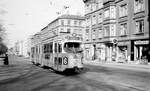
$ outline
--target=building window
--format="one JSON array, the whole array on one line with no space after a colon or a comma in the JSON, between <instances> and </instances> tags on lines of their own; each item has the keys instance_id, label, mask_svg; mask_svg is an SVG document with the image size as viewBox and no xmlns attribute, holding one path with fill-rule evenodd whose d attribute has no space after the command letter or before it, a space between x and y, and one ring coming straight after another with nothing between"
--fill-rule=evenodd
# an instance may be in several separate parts
<instances>
[{"instance_id":1,"label":"building window","mask_svg":"<svg viewBox=\"0 0 150 91\"><path fill-rule=\"evenodd\" d=\"M79 26L82 26L82 21L79 21Z\"/></svg>"},{"instance_id":2,"label":"building window","mask_svg":"<svg viewBox=\"0 0 150 91\"><path fill-rule=\"evenodd\" d=\"M96 9L96 3L92 3L91 5L92 5L91 11L95 11Z\"/></svg>"},{"instance_id":3,"label":"building window","mask_svg":"<svg viewBox=\"0 0 150 91\"><path fill-rule=\"evenodd\" d=\"M96 38L96 30L93 30L92 35L92 39L95 40Z\"/></svg>"},{"instance_id":4,"label":"building window","mask_svg":"<svg viewBox=\"0 0 150 91\"><path fill-rule=\"evenodd\" d=\"M64 20L61 20L61 25L64 25Z\"/></svg>"},{"instance_id":5,"label":"building window","mask_svg":"<svg viewBox=\"0 0 150 91\"><path fill-rule=\"evenodd\" d=\"M98 23L104 22L103 21L103 19L102 14L101 12L98 16Z\"/></svg>"},{"instance_id":6,"label":"building window","mask_svg":"<svg viewBox=\"0 0 150 91\"><path fill-rule=\"evenodd\" d=\"M105 31L104 35L105 37L109 37L110 35L110 27L109 26L105 26L104 29L104 33Z\"/></svg>"},{"instance_id":7,"label":"building window","mask_svg":"<svg viewBox=\"0 0 150 91\"><path fill-rule=\"evenodd\" d=\"M89 29L86 29L86 34L90 33L89 32Z\"/></svg>"},{"instance_id":8,"label":"building window","mask_svg":"<svg viewBox=\"0 0 150 91\"><path fill-rule=\"evenodd\" d=\"M90 26L90 18L87 18L86 21L86 26Z\"/></svg>"},{"instance_id":9,"label":"building window","mask_svg":"<svg viewBox=\"0 0 150 91\"><path fill-rule=\"evenodd\" d=\"M64 27L63 29L62 27L60 32L64 32Z\"/></svg>"},{"instance_id":10,"label":"building window","mask_svg":"<svg viewBox=\"0 0 150 91\"><path fill-rule=\"evenodd\" d=\"M104 16L105 20L107 18L109 18L109 10L105 10L107 11L104 11Z\"/></svg>"},{"instance_id":11,"label":"building window","mask_svg":"<svg viewBox=\"0 0 150 91\"><path fill-rule=\"evenodd\" d=\"M127 29L127 23L122 23L124 24L120 24L120 34L119 32L120 36L122 36L126 35Z\"/></svg>"},{"instance_id":12,"label":"building window","mask_svg":"<svg viewBox=\"0 0 150 91\"><path fill-rule=\"evenodd\" d=\"M89 4L85 5L85 12L86 14L89 13L90 7L89 9Z\"/></svg>"},{"instance_id":13,"label":"building window","mask_svg":"<svg viewBox=\"0 0 150 91\"><path fill-rule=\"evenodd\" d=\"M67 33L70 33L71 31L71 29L69 27L67 30Z\"/></svg>"},{"instance_id":14,"label":"building window","mask_svg":"<svg viewBox=\"0 0 150 91\"><path fill-rule=\"evenodd\" d=\"M116 36L116 31L115 33L116 27L114 23L113 25L111 25L110 37L111 36Z\"/></svg>"},{"instance_id":15,"label":"building window","mask_svg":"<svg viewBox=\"0 0 150 91\"><path fill-rule=\"evenodd\" d=\"M144 20L138 20L140 21L136 21L135 26L136 24L136 33L143 33L144 31Z\"/></svg>"},{"instance_id":16,"label":"building window","mask_svg":"<svg viewBox=\"0 0 150 91\"><path fill-rule=\"evenodd\" d=\"M85 37L86 41L90 40L89 39L89 34L86 34Z\"/></svg>"},{"instance_id":17,"label":"building window","mask_svg":"<svg viewBox=\"0 0 150 91\"><path fill-rule=\"evenodd\" d=\"M128 12L126 11L128 11L127 4L122 4L124 5L120 5L119 10L119 17L127 16Z\"/></svg>"},{"instance_id":18,"label":"building window","mask_svg":"<svg viewBox=\"0 0 150 91\"><path fill-rule=\"evenodd\" d=\"M75 27L77 25L77 21L75 19L74 23Z\"/></svg>"},{"instance_id":19,"label":"building window","mask_svg":"<svg viewBox=\"0 0 150 91\"><path fill-rule=\"evenodd\" d=\"M102 28L99 28L98 38L103 38L104 34L103 36L103 32Z\"/></svg>"},{"instance_id":20,"label":"building window","mask_svg":"<svg viewBox=\"0 0 150 91\"><path fill-rule=\"evenodd\" d=\"M97 0L98 8L99 9L103 7L103 0Z\"/></svg>"},{"instance_id":21,"label":"building window","mask_svg":"<svg viewBox=\"0 0 150 91\"><path fill-rule=\"evenodd\" d=\"M70 25L71 24L71 20L67 20L67 24Z\"/></svg>"},{"instance_id":22,"label":"building window","mask_svg":"<svg viewBox=\"0 0 150 91\"><path fill-rule=\"evenodd\" d=\"M134 13L140 12L145 10L145 9L144 6L145 8L144 4L144 0L134 0Z\"/></svg>"},{"instance_id":23,"label":"building window","mask_svg":"<svg viewBox=\"0 0 150 91\"><path fill-rule=\"evenodd\" d=\"M96 16L97 15L93 15L92 21L92 25L95 25L96 23L96 19L97 21Z\"/></svg>"},{"instance_id":24,"label":"building window","mask_svg":"<svg viewBox=\"0 0 150 91\"><path fill-rule=\"evenodd\" d=\"M79 33L78 29L74 29L74 32L73 33L79 34L78 31Z\"/></svg>"},{"instance_id":25,"label":"building window","mask_svg":"<svg viewBox=\"0 0 150 91\"><path fill-rule=\"evenodd\" d=\"M116 7L115 6L111 6L110 9L110 17L112 18L116 18Z\"/></svg>"}]
</instances>

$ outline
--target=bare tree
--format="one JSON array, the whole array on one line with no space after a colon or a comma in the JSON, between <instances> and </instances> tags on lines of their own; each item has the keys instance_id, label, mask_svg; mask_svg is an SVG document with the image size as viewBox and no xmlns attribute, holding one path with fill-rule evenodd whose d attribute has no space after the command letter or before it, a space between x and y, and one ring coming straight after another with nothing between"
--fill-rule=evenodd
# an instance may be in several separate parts
<instances>
[{"instance_id":1,"label":"bare tree","mask_svg":"<svg viewBox=\"0 0 150 91\"><path fill-rule=\"evenodd\" d=\"M5 34L5 30L1 24L0 25L0 55L6 53L8 49L7 47L3 42Z\"/></svg>"}]
</instances>

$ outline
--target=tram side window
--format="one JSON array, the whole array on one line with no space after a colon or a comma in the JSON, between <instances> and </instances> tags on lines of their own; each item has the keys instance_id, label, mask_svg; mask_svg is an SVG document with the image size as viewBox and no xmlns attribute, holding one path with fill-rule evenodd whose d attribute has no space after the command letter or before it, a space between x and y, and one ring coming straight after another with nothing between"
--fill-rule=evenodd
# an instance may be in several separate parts
<instances>
[{"instance_id":1,"label":"tram side window","mask_svg":"<svg viewBox=\"0 0 150 91\"><path fill-rule=\"evenodd\" d=\"M44 53L46 53L46 44L44 44Z\"/></svg>"},{"instance_id":2,"label":"tram side window","mask_svg":"<svg viewBox=\"0 0 150 91\"><path fill-rule=\"evenodd\" d=\"M44 53L48 53L49 51L49 44L44 44Z\"/></svg>"},{"instance_id":3,"label":"tram side window","mask_svg":"<svg viewBox=\"0 0 150 91\"><path fill-rule=\"evenodd\" d=\"M34 47L31 48L31 54L32 52L31 56L33 59L34 55Z\"/></svg>"},{"instance_id":4,"label":"tram side window","mask_svg":"<svg viewBox=\"0 0 150 91\"><path fill-rule=\"evenodd\" d=\"M38 46L36 46L36 54L38 54Z\"/></svg>"},{"instance_id":5,"label":"tram side window","mask_svg":"<svg viewBox=\"0 0 150 91\"><path fill-rule=\"evenodd\" d=\"M57 43L55 43L55 53L57 53Z\"/></svg>"},{"instance_id":6,"label":"tram side window","mask_svg":"<svg viewBox=\"0 0 150 91\"><path fill-rule=\"evenodd\" d=\"M58 46L58 52L61 53L62 51L62 44L59 43Z\"/></svg>"},{"instance_id":7,"label":"tram side window","mask_svg":"<svg viewBox=\"0 0 150 91\"><path fill-rule=\"evenodd\" d=\"M53 43L51 41L50 46L50 53L53 53Z\"/></svg>"}]
</instances>

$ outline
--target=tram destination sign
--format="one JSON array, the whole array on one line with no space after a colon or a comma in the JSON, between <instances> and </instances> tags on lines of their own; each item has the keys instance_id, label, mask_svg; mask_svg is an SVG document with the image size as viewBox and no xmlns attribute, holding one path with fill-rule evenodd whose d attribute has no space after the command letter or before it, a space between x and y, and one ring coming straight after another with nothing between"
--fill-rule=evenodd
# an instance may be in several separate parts
<instances>
[{"instance_id":1,"label":"tram destination sign","mask_svg":"<svg viewBox=\"0 0 150 91\"><path fill-rule=\"evenodd\" d=\"M80 36L75 35L77 34L72 34L72 36L66 36L65 38L69 40L82 40L82 37Z\"/></svg>"},{"instance_id":2,"label":"tram destination sign","mask_svg":"<svg viewBox=\"0 0 150 91\"><path fill-rule=\"evenodd\" d=\"M69 40L82 40L82 37L72 36L66 36L65 38Z\"/></svg>"}]
</instances>

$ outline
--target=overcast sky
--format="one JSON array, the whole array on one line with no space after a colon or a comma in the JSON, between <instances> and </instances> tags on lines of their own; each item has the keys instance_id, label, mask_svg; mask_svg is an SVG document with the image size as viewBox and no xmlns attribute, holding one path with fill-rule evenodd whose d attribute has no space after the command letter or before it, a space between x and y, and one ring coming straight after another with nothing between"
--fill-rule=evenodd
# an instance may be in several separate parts
<instances>
[{"instance_id":1,"label":"overcast sky","mask_svg":"<svg viewBox=\"0 0 150 91\"><path fill-rule=\"evenodd\" d=\"M69 14L79 14L84 15L84 5L83 0L0 0L0 23L3 24L7 31L8 41L9 39L8 47L13 46L16 41L20 40L24 40L28 38L30 34L31 35L32 35L39 31L49 23L53 20L57 18L59 16L55 13L58 12L66 13L65 12L63 6L65 5L69 6L69 10L68 8Z\"/></svg>"}]
</instances>

